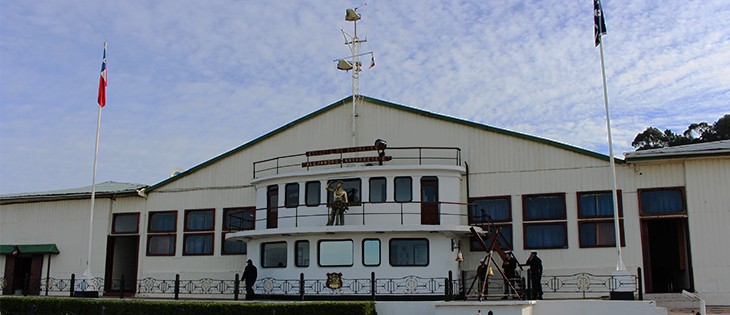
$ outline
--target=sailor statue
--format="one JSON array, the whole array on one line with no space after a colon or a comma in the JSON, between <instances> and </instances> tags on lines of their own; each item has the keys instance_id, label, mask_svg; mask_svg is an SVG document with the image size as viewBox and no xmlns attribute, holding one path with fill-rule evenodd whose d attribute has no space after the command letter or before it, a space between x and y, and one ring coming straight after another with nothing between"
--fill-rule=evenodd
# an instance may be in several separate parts
<instances>
[{"instance_id":1,"label":"sailor statue","mask_svg":"<svg viewBox=\"0 0 730 315\"><path fill-rule=\"evenodd\" d=\"M333 199L330 205L331 209L328 220L327 225L344 225L344 214L348 208L348 196L347 192L343 187L342 181L335 181L337 182L330 181L327 185L326 189L333 193ZM332 185L334 183L336 186L333 190Z\"/></svg>"}]
</instances>

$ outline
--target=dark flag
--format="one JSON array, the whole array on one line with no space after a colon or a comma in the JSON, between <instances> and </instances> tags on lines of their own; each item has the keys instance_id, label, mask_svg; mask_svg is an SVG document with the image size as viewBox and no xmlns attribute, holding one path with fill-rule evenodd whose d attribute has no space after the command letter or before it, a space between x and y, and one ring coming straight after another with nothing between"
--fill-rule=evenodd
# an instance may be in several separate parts
<instances>
[{"instance_id":1,"label":"dark flag","mask_svg":"<svg viewBox=\"0 0 730 315\"><path fill-rule=\"evenodd\" d=\"M598 46L602 41L601 37L606 34L606 29L604 17L602 8L600 0L594 0L594 28L595 46Z\"/></svg>"}]
</instances>

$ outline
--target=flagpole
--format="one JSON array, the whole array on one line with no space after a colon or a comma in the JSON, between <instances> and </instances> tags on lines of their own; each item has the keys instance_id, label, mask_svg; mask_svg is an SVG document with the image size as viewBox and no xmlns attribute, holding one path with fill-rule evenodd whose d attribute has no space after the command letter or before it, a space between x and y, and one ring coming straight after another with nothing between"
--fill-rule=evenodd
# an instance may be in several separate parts
<instances>
[{"instance_id":1,"label":"flagpole","mask_svg":"<svg viewBox=\"0 0 730 315\"><path fill-rule=\"evenodd\" d=\"M97 162L99 147L100 130L101 120L101 111L102 107L98 106L98 112L97 127L95 143L95 148L93 164L92 180L91 201L89 221L88 248L86 265L86 269L84 272L84 276L88 279L94 278L91 271L92 239L93 227L94 210L96 189L96 182Z\"/></svg>"},{"instance_id":2,"label":"flagpole","mask_svg":"<svg viewBox=\"0 0 730 315\"><path fill-rule=\"evenodd\" d=\"M612 197L613 205L614 223L617 257L618 255L616 269L618 271L625 271L626 268L622 258L619 215L618 207L617 188L617 180L613 149L609 107L608 103L607 86L604 57L603 41L601 37L599 45L601 66L602 73L604 101L606 116L606 121L608 137L609 154L609 158L612 175Z\"/></svg>"}]
</instances>

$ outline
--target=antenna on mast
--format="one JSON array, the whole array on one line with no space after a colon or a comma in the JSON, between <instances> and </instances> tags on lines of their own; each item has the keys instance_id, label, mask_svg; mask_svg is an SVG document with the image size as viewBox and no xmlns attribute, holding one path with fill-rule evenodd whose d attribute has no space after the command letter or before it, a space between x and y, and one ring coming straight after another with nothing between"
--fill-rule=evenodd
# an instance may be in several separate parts
<instances>
[{"instance_id":1,"label":"antenna on mast","mask_svg":"<svg viewBox=\"0 0 730 315\"><path fill-rule=\"evenodd\" d=\"M352 116L351 125L352 129L351 134L353 146L357 146L357 137L356 118L359 116L358 111L358 105L362 102L362 98L360 94L359 79L359 75L362 70L362 64L360 60L360 56L371 55L371 68L375 65L374 61L373 52L360 53L360 48L361 44L367 42L367 40L359 38L357 32L357 22L362 16L356 11L361 7L366 5L366 3L361 6L351 9L346 9L345 20L354 23L354 29L353 36L341 29L343 35L345 40L345 44L350 49L351 55L347 57L334 60L337 64L337 69L347 71L352 70Z\"/></svg>"}]
</instances>

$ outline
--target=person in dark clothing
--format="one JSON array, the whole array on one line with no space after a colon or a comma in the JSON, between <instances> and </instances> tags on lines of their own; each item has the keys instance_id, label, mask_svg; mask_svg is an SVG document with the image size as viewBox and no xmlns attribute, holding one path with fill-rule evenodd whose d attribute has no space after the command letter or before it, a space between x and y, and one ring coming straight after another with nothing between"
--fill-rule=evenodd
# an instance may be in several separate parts
<instances>
[{"instance_id":1,"label":"person in dark clothing","mask_svg":"<svg viewBox=\"0 0 730 315\"><path fill-rule=\"evenodd\" d=\"M502 266L504 273L504 292L503 290L504 295L502 299L507 299L512 289L515 285L515 281L517 277L516 270L518 265L518 261L514 256L511 251L506 251L507 258L503 261Z\"/></svg>"},{"instance_id":2,"label":"person in dark clothing","mask_svg":"<svg viewBox=\"0 0 730 315\"><path fill-rule=\"evenodd\" d=\"M477 299L481 300L484 295L486 295L486 280L488 271L488 267L486 264L484 259L480 260L480 264L477 269L478 285L478 294L479 298Z\"/></svg>"},{"instance_id":3,"label":"person in dark clothing","mask_svg":"<svg viewBox=\"0 0 730 315\"><path fill-rule=\"evenodd\" d=\"M243 273L243 278L245 282L246 298L248 300L253 300L255 297L255 293L253 289L253 285L254 285L257 278L257 268L253 265L252 260L249 259Z\"/></svg>"},{"instance_id":4,"label":"person in dark clothing","mask_svg":"<svg viewBox=\"0 0 730 315\"><path fill-rule=\"evenodd\" d=\"M532 292L531 297L534 299L542 300L543 296L542 288L541 283L541 279L543 271L543 267L541 259L537 257L537 251L532 251L525 265L530 267L530 276L530 283Z\"/></svg>"}]
</instances>

